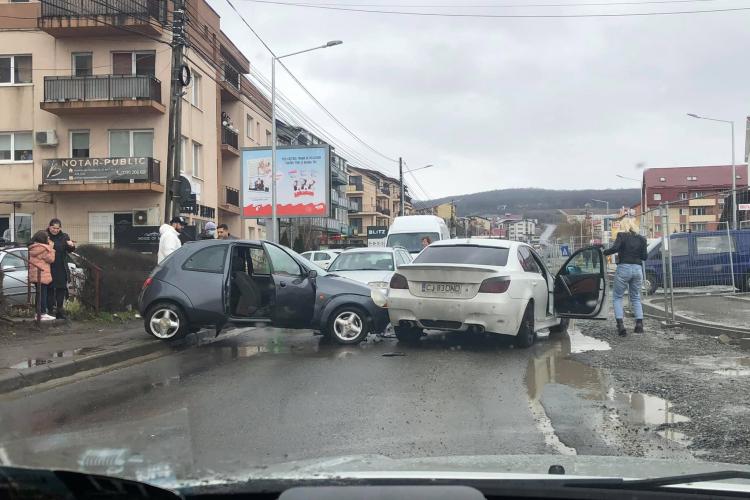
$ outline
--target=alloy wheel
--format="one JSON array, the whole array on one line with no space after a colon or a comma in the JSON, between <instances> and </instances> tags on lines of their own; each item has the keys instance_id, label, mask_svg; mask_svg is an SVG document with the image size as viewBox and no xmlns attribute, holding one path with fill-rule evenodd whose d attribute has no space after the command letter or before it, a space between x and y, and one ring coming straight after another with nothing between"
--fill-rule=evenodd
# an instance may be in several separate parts
<instances>
[{"instance_id":1,"label":"alloy wheel","mask_svg":"<svg viewBox=\"0 0 750 500\"><path fill-rule=\"evenodd\" d=\"M150 322L149 322L152 333L158 338L167 339L173 337L178 331L180 327L180 321L176 312L167 308L162 308L155 311L151 316Z\"/></svg>"},{"instance_id":2,"label":"alloy wheel","mask_svg":"<svg viewBox=\"0 0 750 500\"><path fill-rule=\"evenodd\" d=\"M335 319L333 325L334 334L341 340L352 340L360 335L364 327L363 320L358 313L351 311L341 311Z\"/></svg>"}]
</instances>

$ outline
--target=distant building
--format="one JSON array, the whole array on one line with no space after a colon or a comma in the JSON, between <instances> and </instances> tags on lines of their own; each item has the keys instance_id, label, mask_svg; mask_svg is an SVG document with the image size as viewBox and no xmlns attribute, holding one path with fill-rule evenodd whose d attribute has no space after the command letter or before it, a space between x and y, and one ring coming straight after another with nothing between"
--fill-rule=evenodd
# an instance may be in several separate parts
<instances>
[{"instance_id":1,"label":"distant building","mask_svg":"<svg viewBox=\"0 0 750 500\"><path fill-rule=\"evenodd\" d=\"M538 221L535 219L502 219L499 223L499 227L502 227L505 233L505 238L511 240L528 242L533 241L536 235Z\"/></svg>"},{"instance_id":2,"label":"distant building","mask_svg":"<svg viewBox=\"0 0 750 500\"><path fill-rule=\"evenodd\" d=\"M420 215L435 215L444 219L449 228L453 229L455 227L456 217L455 205L451 202L448 202L414 210L414 213Z\"/></svg>"},{"instance_id":3,"label":"distant building","mask_svg":"<svg viewBox=\"0 0 750 500\"><path fill-rule=\"evenodd\" d=\"M725 201L725 193L732 187L732 167L727 165L716 166L654 168L644 171L642 183L642 196L645 202L645 224L647 237L659 237L666 233L697 231L710 231L718 229ZM736 186L739 188L748 186L748 165L737 165L736 170ZM669 202L667 228L667 220L663 220L659 212L659 205Z\"/></svg>"}]
</instances>

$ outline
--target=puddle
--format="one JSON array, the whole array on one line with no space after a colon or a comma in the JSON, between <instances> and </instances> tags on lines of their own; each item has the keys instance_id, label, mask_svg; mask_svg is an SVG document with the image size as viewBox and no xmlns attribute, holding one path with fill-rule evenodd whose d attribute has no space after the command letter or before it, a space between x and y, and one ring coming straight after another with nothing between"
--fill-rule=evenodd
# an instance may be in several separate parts
<instances>
[{"instance_id":1,"label":"puddle","mask_svg":"<svg viewBox=\"0 0 750 500\"><path fill-rule=\"evenodd\" d=\"M560 453L570 454L570 448L560 441L540 402L545 386L552 384L560 384L576 389L582 398L591 401L599 401L607 403L607 407L616 408L621 411L621 417L609 416L633 426L652 427L667 426L690 421L688 417L675 413L671 402L651 394L619 392L614 389L607 371L570 359L569 355L589 351L601 351L611 349L607 342L585 336L579 330L571 329L568 335L556 341L550 341L548 348L539 352L535 357L529 360L526 376L527 388L530 400L530 406L538 427L544 435L548 445ZM691 442L690 437L672 428L666 428L656 432L663 438L688 447Z\"/></svg>"},{"instance_id":2,"label":"puddle","mask_svg":"<svg viewBox=\"0 0 750 500\"><path fill-rule=\"evenodd\" d=\"M85 347L77 349L53 352L43 356L31 358L21 361L9 366L9 368L16 369L25 369L48 364L53 362L62 358L71 358L75 356L83 356L102 351L102 349L97 347Z\"/></svg>"},{"instance_id":3,"label":"puddle","mask_svg":"<svg viewBox=\"0 0 750 500\"><path fill-rule=\"evenodd\" d=\"M696 356L689 358L689 363L700 368L711 369L713 373L725 377L741 377L750 376L750 357L744 356L727 357L705 356Z\"/></svg>"}]
</instances>

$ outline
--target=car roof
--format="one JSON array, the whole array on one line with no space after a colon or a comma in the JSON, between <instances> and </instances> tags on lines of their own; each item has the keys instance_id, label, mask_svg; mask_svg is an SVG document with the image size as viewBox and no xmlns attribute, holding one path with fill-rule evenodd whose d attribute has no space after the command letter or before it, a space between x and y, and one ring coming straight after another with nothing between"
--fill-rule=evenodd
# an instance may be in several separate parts
<instances>
[{"instance_id":1,"label":"car roof","mask_svg":"<svg viewBox=\"0 0 750 500\"><path fill-rule=\"evenodd\" d=\"M459 239L440 240L432 243L430 246L446 246L467 245L500 248L511 248L521 246L528 246L527 244L516 241L499 239L479 238L463 238Z\"/></svg>"},{"instance_id":2,"label":"car roof","mask_svg":"<svg viewBox=\"0 0 750 500\"><path fill-rule=\"evenodd\" d=\"M392 247L362 247L360 248L354 248L346 250L341 254L358 253L376 253L374 252L382 253L386 252L388 253L392 253L397 249Z\"/></svg>"}]
</instances>

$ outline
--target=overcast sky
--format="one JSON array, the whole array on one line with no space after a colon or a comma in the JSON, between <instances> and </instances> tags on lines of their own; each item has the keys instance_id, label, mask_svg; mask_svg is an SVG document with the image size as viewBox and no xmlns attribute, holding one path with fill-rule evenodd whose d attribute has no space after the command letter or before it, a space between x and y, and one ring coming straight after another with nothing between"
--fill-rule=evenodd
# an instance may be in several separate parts
<instances>
[{"instance_id":1,"label":"overcast sky","mask_svg":"<svg viewBox=\"0 0 750 500\"><path fill-rule=\"evenodd\" d=\"M344 40L343 45L290 58L284 62L328 109L369 144L389 157L403 156L410 169L433 163L436 167L415 173L428 196L434 197L511 187L578 188L637 187L637 183L617 179L615 173L640 178L639 162L649 167L724 164L731 162L729 125L687 118L687 112L736 121L736 161L744 161L745 118L750 112L750 75L747 52L750 11L673 16L567 19L456 19L339 12L234 0L235 5L277 54L293 52L336 39ZM750 7L744 0L718 0L701 2L613 7L561 8L420 8L411 10L474 13L563 13L636 12ZM277 88L343 146L385 172L395 175L397 166L365 148L335 124L281 71L277 71ZM209 0L222 17L222 27L249 58L256 69L270 78L270 56L222 0ZM324 0L340 4L460 4L460 0ZM475 5L524 3L520 0L466 0ZM425 196L412 177L406 177L419 200ZM551 0L530 0L525 3L563 3Z\"/></svg>"}]
</instances>

